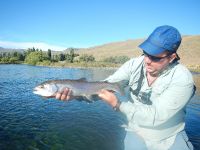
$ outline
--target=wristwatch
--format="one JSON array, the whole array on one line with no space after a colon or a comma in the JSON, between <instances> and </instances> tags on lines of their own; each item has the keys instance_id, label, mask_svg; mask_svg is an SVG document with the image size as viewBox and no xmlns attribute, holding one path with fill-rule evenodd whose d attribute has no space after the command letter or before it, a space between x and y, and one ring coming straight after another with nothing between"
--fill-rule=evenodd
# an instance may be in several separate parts
<instances>
[{"instance_id":1,"label":"wristwatch","mask_svg":"<svg viewBox=\"0 0 200 150\"><path fill-rule=\"evenodd\" d=\"M121 101L117 101L117 104L112 108L116 111L120 111L120 108L119 110L121 103Z\"/></svg>"}]
</instances>

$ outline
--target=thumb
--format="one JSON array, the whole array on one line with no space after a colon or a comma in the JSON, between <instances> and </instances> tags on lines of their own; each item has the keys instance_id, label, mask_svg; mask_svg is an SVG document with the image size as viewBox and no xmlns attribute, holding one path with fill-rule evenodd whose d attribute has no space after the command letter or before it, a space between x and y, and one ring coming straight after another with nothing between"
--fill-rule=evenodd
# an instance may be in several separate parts
<instances>
[{"instance_id":1,"label":"thumb","mask_svg":"<svg viewBox=\"0 0 200 150\"><path fill-rule=\"evenodd\" d=\"M106 91L107 90L102 89L98 94L98 96L102 98L105 97Z\"/></svg>"}]
</instances>

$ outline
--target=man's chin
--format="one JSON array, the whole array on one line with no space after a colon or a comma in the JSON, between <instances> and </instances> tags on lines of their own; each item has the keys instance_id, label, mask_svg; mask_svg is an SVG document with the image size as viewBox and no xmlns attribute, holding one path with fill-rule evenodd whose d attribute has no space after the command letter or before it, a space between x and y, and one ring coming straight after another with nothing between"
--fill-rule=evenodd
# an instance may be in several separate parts
<instances>
[{"instance_id":1,"label":"man's chin","mask_svg":"<svg viewBox=\"0 0 200 150\"><path fill-rule=\"evenodd\" d=\"M158 72L156 70L149 68L147 68L146 71L148 73L152 76L154 76L158 75Z\"/></svg>"},{"instance_id":2,"label":"man's chin","mask_svg":"<svg viewBox=\"0 0 200 150\"><path fill-rule=\"evenodd\" d=\"M146 70L148 73L152 73L156 71L155 70L151 68L147 67Z\"/></svg>"}]
</instances>

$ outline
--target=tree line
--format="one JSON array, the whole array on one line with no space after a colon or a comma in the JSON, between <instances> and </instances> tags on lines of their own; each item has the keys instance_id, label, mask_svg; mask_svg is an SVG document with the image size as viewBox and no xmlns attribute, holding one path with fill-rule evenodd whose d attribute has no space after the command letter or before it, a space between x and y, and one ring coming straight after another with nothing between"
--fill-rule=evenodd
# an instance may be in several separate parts
<instances>
[{"instance_id":1,"label":"tree line","mask_svg":"<svg viewBox=\"0 0 200 150\"><path fill-rule=\"evenodd\" d=\"M16 52L18 51L10 52L1 52L0 55L0 63L3 64L18 64L22 63L34 65L41 64L48 65L52 63L57 62L63 61L67 63L72 63L76 62L77 63L82 62L86 62L86 63L90 62L94 62L96 61L94 56L92 55L84 54L80 55L77 53L75 48L69 48L61 53L56 52L52 52L49 48L48 51L42 51L41 49L37 49L33 47L34 48L29 48L26 50L22 52ZM126 56L120 56L116 57L109 57L102 60L103 62L112 63L116 63L120 64L126 62L129 58Z\"/></svg>"}]
</instances>

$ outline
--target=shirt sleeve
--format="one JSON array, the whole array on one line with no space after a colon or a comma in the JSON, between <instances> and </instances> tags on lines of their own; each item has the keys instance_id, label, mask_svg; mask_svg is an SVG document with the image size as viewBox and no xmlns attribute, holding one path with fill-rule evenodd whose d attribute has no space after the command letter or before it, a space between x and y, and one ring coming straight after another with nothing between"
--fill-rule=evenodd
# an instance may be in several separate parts
<instances>
[{"instance_id":1,"label":"shirt sleeve","mask_svg":"<svg viewBox=\"0 0 200 150\"><path fill-rule=\"evenodd\" d=\"M125 80L129 80L131 73L131 69L134 63L134 59L132 59L130 60L125 63L112 75L105 79L105 81L107 81L111 83L116 82L124 81Z\"/></svg>"},{"instance_id":2,"label":"shirt sleeve","mask_svg":"<svg viewBox=\"0 0 200 150\"><path fill-rule=\"evenodd\" d=\"M134 122L139 125L142 126L150 126L148 127L158 126L166 122L172 117L176 115L180 110L184 108L192 96L194 92L194 85L192 82L188 83L179 82L175 82L162 93L158 98L154 100L155 102L151 105L141 105L137 106L133 103L129 102L122 102L120 106L120 111L124 113L129 121Z\"/></svg>"}]
</instances>

